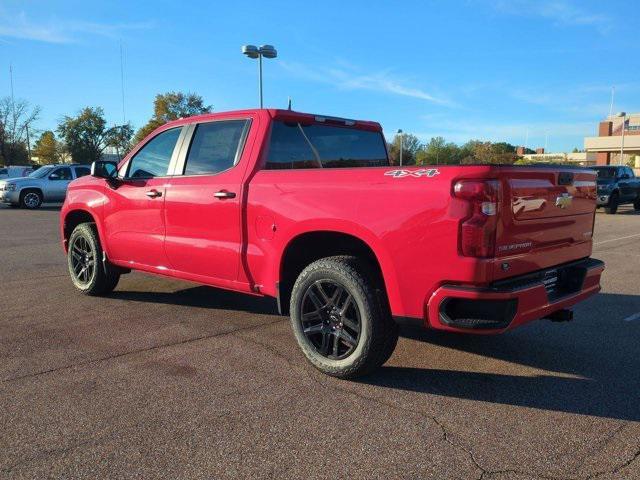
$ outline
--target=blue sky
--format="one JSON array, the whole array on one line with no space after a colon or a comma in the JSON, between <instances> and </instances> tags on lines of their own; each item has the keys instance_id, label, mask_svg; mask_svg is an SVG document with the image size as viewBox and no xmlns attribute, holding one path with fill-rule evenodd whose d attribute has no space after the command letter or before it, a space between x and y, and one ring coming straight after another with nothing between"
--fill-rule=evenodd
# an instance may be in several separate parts
<instances>
[{"instance_id":1,"label":"blue sky","mask_svg":"<svg viewBox=\"0 0 640 480\"><path fill-rule=\"evenodd\" d=\"M265 63L265 106L285 108L290 95L296 110L380 121L390 137L399 127L426 140L438 134L454 142L483 139L542 146L548 134L548 150L555 151L582 147L583 136L595 134L598 121L608 113L612 85L616 88L614 110L640 111L640 62L637 58L640 10L634 1L544 0L377 1L197 1L110 2L3 0L0 6L0 96L9 95L9 64L13 64L15 95L43 108L38 128L51 130L64 115L75 113L84 106L103 106L110 123L121 123L120 41L124 48L125 118L139 128L150 117L154 95L171 90L198 92L217 111L253 107L257 104L257 63L241 56L241 44L275 44L280 56Z\"/></svg>"}]
</instances>

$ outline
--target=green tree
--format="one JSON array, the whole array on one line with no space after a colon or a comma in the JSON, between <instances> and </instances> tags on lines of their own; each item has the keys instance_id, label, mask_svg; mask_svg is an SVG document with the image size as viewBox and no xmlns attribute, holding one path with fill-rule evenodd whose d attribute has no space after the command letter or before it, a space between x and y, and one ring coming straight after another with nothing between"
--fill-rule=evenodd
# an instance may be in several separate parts
<instances>
[{"instance_id":1,"label":"green tree","mask_svg":"<svg viewBox=\"0 0 640 480\"><path fill-rule=\"evenodd\" d=\"M115 150L119 157L122 158L130 151L133 146L132 139L134 132L133 127L129 124L113 127L107 141L107 145Z\"/></svg>"},{"instance_id":2,"label":"green tree","mask_svg":"<svg viewBox=\"0 0 640 480\"><path fill-rule=\"evenodd\" d=\"M36 142L34 148L33 155L38 158L38 162L41 164L55 164L60 162L62 147L56 139L54 133L51 131L45 131Z\"/></svg>"},{"instance_id":3,"label":"green tree","mask_svg":"<svg viewBox=\"0 0 640 480\"><path fill-rule=\"evenodd\" d=\"M0 161L6 165L19 164L26 164L28 161L28 150L27 139L29 130L33 131L33 124L38 120L40 112L40 107L35 107L31 108L29 104L26 100L17 100L13 101L11 97L5 97L0 99Z\"/></svg>"},{"instance_id":4,"label":"green tree","mask_svg":"<svg viewBox=\"0 0 640 480\"><path fill-rule=\"evenodd\" d=\"M194 93L170 92L156 95L154 102L154 112L151 118L136 134L134 140L134 144L138 143L154 130L158 127L170 121L201 114L210 113L214 108L210 105L205 105L202 97Z\"/></svg>"},{"instance_id":5,"label":"green tree","mask_svg":"<svg viewBox=\"0 0 640 480\"><path fill-rule=\"evenodd\" d=\"M129 124L108 129L103 109L99 107L85 107L76 117L65 117L56 130L64 142L65 148L72 158L74 162L87 164L100 160L105 149L109 146L123 145L123 132L129 133L129 139L133 130Z\"/></svg>"},{"instance_id":6,"label":"green tree","mask_svg":"<svg viewBox=\"0 0 640 480\"><path fill-rule=\"evenodd\" d=\"M403 155L402 161L403 165L416 165L416 155L421 148L421 144L418 138L414 135L407 133L402 133L402 149ZM400 140L400 136L398 133L393 139L389 147L389 154L391 165L399 165Z\"/></svg>"},{"instance_id":7,"label":"green tree","mask_svg":"<svg viewBox=\"0 0 640 480\"><path fill-rule=\"evenodd\" d=\"M416 157L416 163L419 165L427 165L455 164L460 163L462 149L454 143L448 142L442 137L438 136L439 137L434 137L417 152Z\"/></svg>"}]
</instances>

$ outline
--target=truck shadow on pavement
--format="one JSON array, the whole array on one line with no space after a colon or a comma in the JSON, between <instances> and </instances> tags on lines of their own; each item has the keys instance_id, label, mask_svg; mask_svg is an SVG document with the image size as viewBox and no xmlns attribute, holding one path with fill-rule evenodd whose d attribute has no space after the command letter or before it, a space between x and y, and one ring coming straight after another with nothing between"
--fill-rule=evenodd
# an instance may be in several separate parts
<instances>
[{"instance_id":1,"label":"truck shadow on pavement","mask_svg":"<svg viewBox=\"0 0 640 480\"><path fill-rule=\"evenodd\" d=\"M382 387L457 398L624 420L640 421L640 358L638 346L640 335L640 321L626 322L619 318L603 318L592 313L587 319L586 307L572 324L553 324L546 321L536 322L499 336L485 336L450 334L422 329L418 327L402 326L401 336L439 348L452 349L454 359L467 354L478 355L509 363L504 365L496 362L484 367L494 373L441 369L384 366L361 382ZM599 311L610 302L640 309L640 296L607 294L601 294L592 300L600 303ZM507 364L530 367L533 371L526 371L520 375L511 373L522 368ZM416 361L429 365L429 358L425 351L425 356ZM462 358L459 364L464 365L466 359Z\"/></svg>"},{"instance_id":2,"label":"truck shadow on pavement","mask_svg":"<svg viewBox=\"0 0 640 480\"><path fill-rule=\"evenodd\" d=\"M199 286L172 292L130 291L115 290L109 297L116 299L123 300L164 304L239 311L257 314L277 315L277 306L275 300L268 297L260 297L204 286Z\"/></svg>"},{"instance_id":3,"label":"truck shadow on pavement","mask_svg":"<svg viewBox=\"0 0 640 480\"><path fill-rule=\"evenodd\" d=\"M499 336L483 336L445 333L402 324L400 337L419 342L411 346L410 356L404 353L403 358L411 358L423 368L386 365L372 374L355 382L392 389L471 400L624 420L640 421L640 357L638 348L640 336L640 322L626 322L611 313L614 305L623 305L627 314L640 311L640 296L607 294L599 294L579 309L573 322L564 324L538 321ZM229 310L266 315L278 315L274 299L251 296L204 286L199 286L173 292L113 291L112 299ZM450 362L456 369L429 368L434 348L452 350L449 361L440 353L438 363ZM493 372L464 371L465 365L478 363L469 354L505 362L492 362L484 368ZM521 372L523 366L533 371L513 374L514 370Z\"/></svg>"}]
</instances>

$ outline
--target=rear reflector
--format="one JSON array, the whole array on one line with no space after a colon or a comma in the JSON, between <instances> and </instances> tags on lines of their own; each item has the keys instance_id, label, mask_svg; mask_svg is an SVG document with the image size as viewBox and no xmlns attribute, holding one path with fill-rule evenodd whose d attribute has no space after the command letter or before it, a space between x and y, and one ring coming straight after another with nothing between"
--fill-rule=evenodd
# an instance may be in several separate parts
<instances>
[{"instance_id":1,"label":"rear reflector","mask_svg":"<svg viewBox=\"0 0 640 480\"><path fill-rule=\"evenodd\" d=\"M460 180L454 184L454 196L469 203L469 215L461 220L460 227L460 248L462 255L472 257L493 257L495 252L495 242L500 189L500 182L496 180Z\"/></svg>"}]
</instances>

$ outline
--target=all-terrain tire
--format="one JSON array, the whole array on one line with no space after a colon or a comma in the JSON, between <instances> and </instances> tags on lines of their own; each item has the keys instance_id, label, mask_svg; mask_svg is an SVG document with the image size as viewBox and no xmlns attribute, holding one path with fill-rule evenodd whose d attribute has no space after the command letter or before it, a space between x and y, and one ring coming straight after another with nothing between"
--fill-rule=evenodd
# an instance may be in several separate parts
<instances>
[{"instance_id":1,"label":"all-terrain tire","mask_svg":"<svg viewBox=\"0 0 640 480\"><path fill-rule=\"evenodd\" d=\"M298 277L293 287L290 306L291 322L296 339L306 358L316 368L326 374L340 378L352 378L369 373L381 366L392 354L398 340L398 328L391 316L385 296L376 277L365 264L356 257L348 256L337 256L320 259L307 266ZM341 287L352 297L353 308L357 308L359 313L360 329L357 344L351 353L344 358L332 358L322 354L305 334L302 320L305 295L317 282L327 282Z\"/></svg>"},{"instance_id":2,"label":"all-terrain tire","mask_svg":"<svg viewBox=\"0 0 640 480\"><path fill-rule=\"evenodd\" d=\"M619 196L617 192L615 192L610 196L608 204L604 207L605 213L610 214L616 214L619 204Z\"/></svg>"},{"instance_id":3,"label":"all-terrain tire","mask_svg":"<svg viewBox=\"0 0 640 480\"><path fill-rule=\"evenodd\" d=\"M106 295L114 290L120 278L120 272L107 261L103 261L103 252L95 224L91 223L81 223L74 229L69 239L67 256L69 273L73 284L77 290L86 295L95 296ZM90 271L82 270L84 264ZM80 260L82 265L77 264Z\"/></svg>"}]
</instances>

